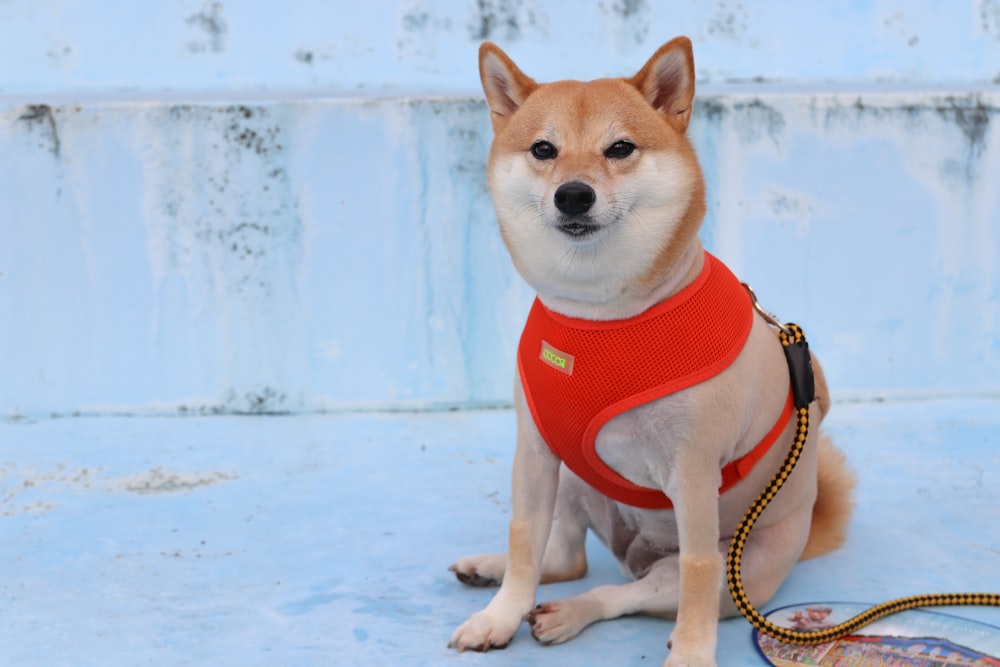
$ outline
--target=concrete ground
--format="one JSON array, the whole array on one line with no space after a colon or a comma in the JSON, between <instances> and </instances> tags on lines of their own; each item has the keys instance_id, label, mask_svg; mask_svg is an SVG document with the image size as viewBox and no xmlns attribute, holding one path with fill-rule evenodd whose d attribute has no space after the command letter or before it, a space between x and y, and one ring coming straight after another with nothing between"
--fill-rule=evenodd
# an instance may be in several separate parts
<instances>
[{"instance_id":1,"label":"concrete ground","mask_svg":"<svg viewBox=\"0 0 1000 667\"><path fill-rule=\"evenodd\" d=\"M509 480L514 422L511 411L362 413L280 417L87 417L0 421L0 664L13 666L256 665L660 665L665 655L670 622L634 617L595 625L566 646L537 646L524 626L504 652L458 654L445 649L453 627L488 601L491 591L464 588L446 570L451 561L468 553L503 549L509 510ZM848 455L859 476L859 506L845 548L834 554L798 565L769 607L829 600L876 602L907 594L960 590L1000 591L1000 398L837 404L826 426ZM765 664L754 648L748 623L740 619L722 622L718 660L723 667ZM598 543L591 542L591 571L583 581L542 587L539 600L563 597L593 585L622 581L614 562ZM1000 609L961 609L948 612L1000 625Z\"/></svg>"}]
</instances>

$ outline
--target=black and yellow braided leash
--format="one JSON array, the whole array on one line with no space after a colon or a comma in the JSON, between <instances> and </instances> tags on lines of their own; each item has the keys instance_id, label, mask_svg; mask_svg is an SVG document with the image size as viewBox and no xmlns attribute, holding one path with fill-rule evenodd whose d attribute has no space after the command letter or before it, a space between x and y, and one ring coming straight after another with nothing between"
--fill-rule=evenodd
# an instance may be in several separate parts
<instances>
[{"instance_id":1,"label":"black and yellow braided leash","mask_svg":"<svg viewBox=\"0 0 1000 667\"><path fill-rule=\"evenodd\" d=\"M809 405L815 397L812 369L807 343L802 329L796 323L782 324L769 313L761 308L751 290L747 287L755 307L767 321L779 329L778 334L788 362L793 389L796 420L796 430L790 450L778 471L746 512L732 538L727 559L727 579L732 597L741 614L760 632L785 643L800 645L816 645L833 641L849 634L881 618L903 611L920 607L943 606L1000 606L1000 593L952 593L919 595L901 598L877 605L835 626L814 631L795 630L778 626L765 618L750 601L744 589L741 577L741 559L750 532L757 520L791 474L801 455L807 440L809 428Z\"/></svg>"}]
</instances>

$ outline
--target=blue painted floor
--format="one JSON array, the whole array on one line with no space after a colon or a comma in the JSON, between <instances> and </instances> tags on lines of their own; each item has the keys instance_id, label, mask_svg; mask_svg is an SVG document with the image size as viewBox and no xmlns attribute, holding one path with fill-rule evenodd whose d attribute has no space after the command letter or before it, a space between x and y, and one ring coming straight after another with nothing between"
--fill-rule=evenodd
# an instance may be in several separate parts
<instances>
[{"instance_id":1,"label":"blue painted floor","mask_svg":"<svg viewBox=\"0 0 1000 667\"><path fill-rule=\"evenodd\" d=\"M522 629L506 652L458 655L445 649L454 626L486 603L493 591L462 588L445 569L454 559L468 553L503 549L509 510L509 478L514 422L511 411L363 414L282 417L78 418L0 421L0 664L21 666L212 665L660 665L671 623L635 617L596 625L568 645L542 648ZM974 589L1000 591L1000 398L837 405L826 426L849 456L860 477L859 508L844 550L798 566L771 606L822 600L878 601L914 593ZM761 665L744 620L728 620L720 631L720 666ZM592 543L590 573L584 581L543 587L539 599L562 597L589 586L621 580L615 565L598 543ZM1000 625L1000 610L951 609L955 613Z\"/></svg>"}]
</instances>

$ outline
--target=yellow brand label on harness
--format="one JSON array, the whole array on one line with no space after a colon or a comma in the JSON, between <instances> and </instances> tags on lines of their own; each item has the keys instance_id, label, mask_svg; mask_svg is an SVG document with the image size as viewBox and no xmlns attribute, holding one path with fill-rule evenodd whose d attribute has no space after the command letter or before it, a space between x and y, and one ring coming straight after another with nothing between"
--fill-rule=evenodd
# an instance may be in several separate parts
<instances>
[{"instance_id":1,"label":"yellow brand label on harness","mask_svg":"<svg viewBox=\"0 0 1000 667\"><path fill-rule=\"evenodd\" d=\"M548 365L567 374L572 375L575 359L574 355L559 350L543 339L542 344L540 359Z\"/></svg>"}]
</instances>

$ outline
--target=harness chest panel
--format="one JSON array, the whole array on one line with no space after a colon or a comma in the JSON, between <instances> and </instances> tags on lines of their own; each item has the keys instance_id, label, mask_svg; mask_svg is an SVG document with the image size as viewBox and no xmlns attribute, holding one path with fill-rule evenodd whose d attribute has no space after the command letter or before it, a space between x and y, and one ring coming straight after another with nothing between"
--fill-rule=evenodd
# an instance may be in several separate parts
<instances>
[{"instance_id":1,"label":"harness chest panel","mask_svg":"<svg viewBox=\"0 0 1000 667\"><path fill-rule=\"evenodd\" d=\"M628 320L596 321L570 318L548 310L536 297L518 347L518 367L527 402L540 433L554 453L581 478L603 494L622 503L650 509L667 509L673 505L661 490L638 486L610 469L594 450L597 433L615 415L707 380L729 367L744 347L753 323L752 302L742 285L724 264L706 252L703 270L692 283L671 298ZM770 433L747 455L723 468L723 491L743 478L780 434L791 415L790 401Z\"/></svg>"}]
</instances>

